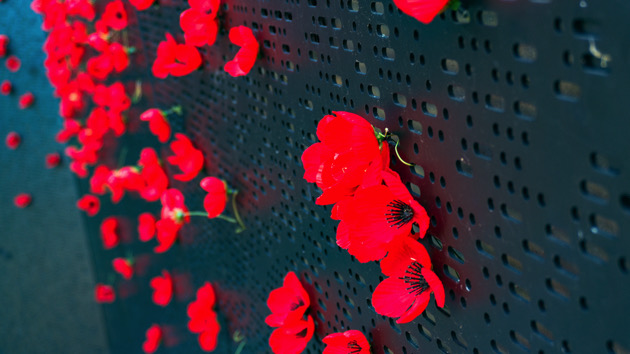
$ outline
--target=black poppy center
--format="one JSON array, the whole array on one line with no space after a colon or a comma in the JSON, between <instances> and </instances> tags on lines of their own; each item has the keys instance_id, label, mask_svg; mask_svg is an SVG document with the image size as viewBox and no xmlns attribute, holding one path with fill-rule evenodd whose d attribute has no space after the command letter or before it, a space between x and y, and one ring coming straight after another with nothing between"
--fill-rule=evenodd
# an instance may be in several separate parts
<instances>
[{"instance_id":1,"label":"black poppy center","mask_svg":"<svg viewBox=\"0 0 630 354\"><path fill-rule=\"evenodd\" d=\"M412 220L414 215L414 211L411 206L399 200L395 200L386 205L390 208L386 211L389 211L385 214L388 224L392 227L396 226L398 229Z\"/></svg>"},{"instance_id":2,"label":"black poppy center","mask_svg":"<svg viewBox=\"0 0 630 354\"><path fill-rule=\"evenodd\" d=\"M358 344L356 340L353 340L348 343L347 347L350 351L349 350L348 354L356 353L359 353L362 349L360 345Z\"/></svg>"},{"instance_id":3,"label":"black poppy center","mask_svg":"<svg viewBox=\"0 0 630 354\"><path fill-rule=\"evenodd\" d=\"M421 274L422 266L419 262L414 262L408 266L404 276L400 278L408 285L407 289L408 293L417 296L428 289L429 289L429 285L423 275Z\"/></svg>"},{"instance_id":4,"label":"black poppy center","mask_svg":"<svg viewBox=\"0 0 630 354\"><path fill-rule=\"evenodd\" d=\"M304 305L304 302L299 298L295 298L290 307L290 310L293 311L300 307Z\"/></svg>"}]
</instances>

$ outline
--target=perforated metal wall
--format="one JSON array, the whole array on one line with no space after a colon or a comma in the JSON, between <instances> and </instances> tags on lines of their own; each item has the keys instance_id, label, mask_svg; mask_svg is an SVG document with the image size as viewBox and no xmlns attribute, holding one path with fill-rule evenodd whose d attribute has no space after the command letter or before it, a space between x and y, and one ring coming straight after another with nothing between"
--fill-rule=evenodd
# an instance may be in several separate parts
<instances>
[{"instance_id":1,"label":"perforated metal wall","mask_svg":"<svg viewBox=\"0 0 630 354\"><path fill-rule=\"evenodd\" d=\"M169 325L180 340L166 351L188 353L199 351L195 336L187 332L185 307L193 298L194 290L208 280L216 284L223 327L217 352L233 352L237 345L230 339L236 329L246 336L245 353L269 353L267 342L271 329L264 324L268 292L280 286L287 271L297 271L311 296L317 334L305 352L322 352L321 337L336 331L359 329L369 337L374 353L458 352L487 353L530 352L629 353L630 347L628 258L630 254L630 175L627 110L630 2L622 1L480 1L463 1L468 13L447 11L427 26L397 11L392 1L324 0L233 1L226 5L222 36L214 47L204 49L204 69L183 78L153 79L149 69L165 32L179 33L178 16L187 6L184 1L161 1L161 6L137 14L137 27L131 30L131 41L141 49L134 73L143 75L146 107L184 106L184 118L175 118L176 129L186 132L207 156L207 175L219 175L240 191L238 200L248 231L234 235L232 224L198 219L183 228L181 243L164 255L152 255L150 246L130 241L123 250L103 251L94 237L95 260L101 277L112 271L108 262L118 253L133 252L147 263L145 274L120 285L133 291L105 309L112 350L140 351L144 330L153 322ZM423 316L404 326L376 314L370 304L371 293L382 278L378 264L361 264L335 245L335 222L329 218L330 208L314 205L319 191L302 179L301 153L314 142L317 122L326 114L339 109L361 114L379 129L388 128L399 137L401 157L418 165L410 168L398 162L394 168L430 215L432 225L424 241L447 291L446 307L439 309L432 302ZM235 80L220 69L238 50L228 42L225 29L240 24L253 28L262 46L262 55L250 75ZM148 280L164 269L174 269L180 278L177 300L164 309L151 304ZM120 206L102 211L128 216L132 227L139 210L158 210L128 196ZM201 209L204 195L196 183L201 177L182 187L190 209ZM99 219L88 220L92 233L97 236ZM138 151L129 150L129 161L135 161ZM139 149L145 142L136 137L132 139ZM154 138L146 135L146 144L153 144Z\"/></svg>"}]
</instances>

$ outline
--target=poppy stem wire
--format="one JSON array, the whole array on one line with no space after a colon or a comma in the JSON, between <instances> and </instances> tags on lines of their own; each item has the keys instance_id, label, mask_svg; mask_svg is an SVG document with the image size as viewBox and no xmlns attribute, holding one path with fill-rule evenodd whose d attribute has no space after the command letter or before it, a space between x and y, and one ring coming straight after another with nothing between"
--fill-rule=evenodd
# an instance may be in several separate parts
<instances>
[{"instance_id":1,"label":"poppy stem wire","mask_svg":"<svg viewBox=\"0 0 630 354\"><path fill-rule=\"evenodd\" d=\"M232 205L235 218L239 225L239 229L236 229L236 233L239 233L245 230L246 230L246 228L240 216L236 203L236 197L238 193L238 191L234 191L232 194Z\"/></svg>"},{"instance_id":2,"label":"poppy stem wire","mask_svg":"<svg viewBox=\"0 0 630 354\"><path fill-rule=\"evenodd\" d=\"M396 143L395 148L395 152L399 160L404 164L408 166L415 166L415 164L411 163L409 163L403 160L400 155L398 151L398 146L400 141L398 140Z\"/></svg>"},{"instance_id":3,"label":"poppy stem wire","mask_svg":"<svg viewBox=\"0 0 630 354\"><path fill-rule=\"evenodd\" d=\"M208 213L207 212L197 211L194 211L190 212L184 213L185 216L203 216L207 217L208 215Z\"/></svg>"},{"instance_id":4,"label":"poppy stem wire","mask_svg":"<svg viewBox=\"0 0 630 354\"><path fill-rule=\"evenodd\" d=\"M242 351L247 341L246 342L245 338L240 331L236 330L233 335L233 339L235 343L240 343L235 352L235 354L240 354Z\"/></svg>"}]
</instances>

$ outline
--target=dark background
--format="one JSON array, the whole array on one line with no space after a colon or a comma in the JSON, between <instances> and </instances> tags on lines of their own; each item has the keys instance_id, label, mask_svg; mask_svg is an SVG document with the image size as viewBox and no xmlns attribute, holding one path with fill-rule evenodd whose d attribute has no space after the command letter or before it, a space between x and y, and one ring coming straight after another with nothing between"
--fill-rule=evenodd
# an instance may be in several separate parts
<instances>
[{"instance_id":1,"label":"dark background","mask_svg":"<svg viewBox=\"0 0 630 354\"><path fill-rule=\"evenodd\" d=\"M15 38L12 47L24 62L17 75L0 68L1 77L13 77L19 92L27 84L39 100L31 111L15 111L17 96L2 97L2 134L12 129L25 132L21 150L1 152L2 161L7 168L0 191L3 204L1 250L0 265L6 268L0 284L2 306L0 352L30 352L16 333L33 333L63 353L72 345L86 344L85 353L103 349L106 341L112 353L140 352L145 330L154 322L167 326L170 339L158 352L188 353L200 351L195 336L187 331L186 306L206 280L216 287L222 328L216 353L232 353L238 345L231 339L237 329L247 340L243 353L267 353L270 330L264 323L267 293L280 286L287 271L297 272L310 295L317 333L305 352L322 352L321 338L333 332L356 328L368 336L374 353L454 352L629 353L630 341L627 314L630 197L627 110L630 4L624 1L466 1L467 14L447 11L428 26L396 11L391 1L321 0L230 1L223 18L223 33L212 48L204 48L204 69L183 78L154 79L149 72L157 47L167 30L182 39L178 16L188 6L182 1L161 1L161 6L133 15L128 40L139 50L123 79L130 85L140 77L144 91L143 99L130 113L131 132L112 147L111 163L123 153L126 164L134 163L142 146L153 146L168 154L136 119L143 108L183 105L184 116L171 119L176 131L185 132L206 155L205 172L189 184L172 183L183 190L190 210L201 210L204 195L197 182L207 175L219 176L240 191L238 202L248 230L238 235L226 221L198 218L181 230L181 242L164 255L152 254L153 243L141 244L134 232L137 214L160 209L130 194L115 206L105 196L100 214L82 220L72 204L86 189L85 181L76 182L65 169L44 171L43 154L60 147L53 142L53 131L61 126L42 71L42 32L23 21L8 27ZM301 153L315 141L316 124L324 115L337 110L359 113L380 129L388 128L400 137L400 155L418 166L410 168L398 162L394 167L432 218L432 226L424 240L448 295L444 310L432 303L416 321L402 325L376 314L368 301L382 277L377 263L361 264L335 245L335 222L329 218L330 208L316 206L317 189L302 179ZM220 69L237 51L226 38L229 27L243 24L254 29L263 52L249 76L234 79ZM131 281L116 280L117 302L102 307L103 319L92 301L92 284L112 280L111 258L134 254L141 270ZM97 234L101 220L110 214L125 218L128 232L123 246L104 252ZM166 268L176 275L176 298L164 309L150 302L149 280ZM36 17L20 1L7 1L0 18ZM11 207L12 195L27 189L35 196L33 206L24 211ZM54 273L48 259L30 252L73 263ZM46 321L55 321L54 330L39 331ZM42 135L29 149L30 134ZM606 62L597 57L598 52L610 56Z\"/></svg>"}]
</instances>

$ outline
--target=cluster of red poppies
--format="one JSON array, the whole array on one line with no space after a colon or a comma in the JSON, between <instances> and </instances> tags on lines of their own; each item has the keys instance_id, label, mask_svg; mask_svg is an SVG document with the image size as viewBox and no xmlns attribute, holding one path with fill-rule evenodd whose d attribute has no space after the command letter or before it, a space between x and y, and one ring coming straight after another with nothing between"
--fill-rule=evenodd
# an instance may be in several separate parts
<instances>
[{"instance_id":1,"label":"cluster of red poppies","mask_svg":"<svg viewBox=\"0 0 630 354\"><path fill-rule=\"evenodd\" d=\"M266 324L275 328L269 339L269 344L273 352L277 354L299 354L304 350L314 333L315 326L312 316L307 314L310 304L310 298L294 272L288 272L283 281L283 286L270 292L266 303L272 313L264 319ZM350 330L345 332L331 334L322 339L327 346L322 354L347 353L370 354L370 346L366 338L360 331Z\"/></svg>"},{"instance_id":2,"label":"cluster of red poppies","mask_svg":"<svg viewBox=\"0 0 630 354\"><path fill-rule=\"evenodd\" d=\"M142 213L138 219L138 233L140 241L147 242L156 237L155 253L167 252L177 240L179 231L194 216L223 219L240 225L236 232L243 231L244 226L234 205L234 219L223 214L230 195L234 204L237 191L229 188L226 182L216 177L205 177L200 182L200 186L207 194L204 200L204 211L192 212L186 207L183 194L177 189L169 187L169 177L156 151L151 148L144 148L135 164L112 167L112 163L102 162L107 156L104 148L113 145L111 140L126 133L132 122L147 122L149 129L161 143L169 143L171 154L165 161L182 171L171 176L175 180L187 182L196 178L204 168L204 155L185 134L176 133L171 141L172 130L168 118L170 114L183 115L180 105L164 111L153 107L135 118L129 108L141 99L142 83L127 84L112 78L130 67L135 49L127 46L125 32L128 25L127 6L120 0L109 1L100 13L90 0L61 1L53 0L34 0L30 7L44 18L43 29L49 32L45 45L47 75L56 95L60 99L59 114L64 120L62 129L56 136L57 142L70 144L64 152L70 158L69 168L80 178L89 178L90 193L77 200L77 207L93 217L100 211L100 196L110 193L112 203L119 203L127 193L132 193L149 202L161 201L162 207L159 219L150 213ZM201 57L195 46L212 45L217 38L220 0L190 0L191 9L182 12L181 24L187 44L177 44L171 35L167 33L167 41L160 44L153 70L155 76L164 78L168 75L179 76L188 74L201 64ZM190 332L198 333L202 349L210 351L215 348L219 327L213 307L215 302L213 287L207 282L197 293L197 299L188 306ZM226 64L226 70L233 76L245 75L253 66L258 53L258 44L251 30L239 25L230 32L231 41L242 47L235 59ZM110 250L132 239L121 235L121 220L113 215L103 219L100 230L103 247ZM168 306L175 290L175 283L168 270L163 270L162 275L151 278L150 285L153 290L153 302L160 306ZM150 353L156 350L165 334L161 325L153 325L147 331L143 351ZM134 277L135 263L133 258L116 258L112 260L112 269L126 280ZM95 289L95 299L101 303L115 302L116 292L113 285L98 283ZM153 4L153 0L129 0L137 10L145 10ZM22 140L17 133L10 133L6 142L9 147L16 148ZM14 203L23 208L31 202L31 195L18 195ZM46 162L49 167L60 163L60 155L49 155ZM0 57L5 56L8 38L0 36ZM17 58L10 57L6 64L17 71L20 62ZM3 91L11 91L10 83L2 83Z\"/></svg>"},{"instance_id":3,"label":"cluster of red poppies","mask_svg":"<svg viewBox=\"0 0 630 354\"><path fill-rule=\"evenodd\" d=\"M166 40L161 42L158 47L157 57L152 67L153 75L159 78L165 78L169 75L176 76L182 76L187 75L200 67L202 63L202 57L196 47L211 46L216 42L219 30L218 15L221 9L220 0L188 0L190 8L181 13L179 22L181 28L184 33L185 43L179 45L170 33L165 33ZM237 53L234 59L225 64L224 70L234 77L245 75L251 70L257 58L259 50L259 44L250 28L243 26L238 26L230 29L229 36L230 42L242 48Z\"/></svg>"},{"instance_id":4,"label":"cluster of red poppies","mask_svg":"<svg viewBox=\"0 0 630 354\"><path fill-rule=\"evenodd\" d=\"M320 205L334 204L331 217L340 221L337 230L337 243L362 263L381 260L380 264L383 274L390 276L378 285L372 296L372 303L377 313L391 317L399 317L398 323L409 322L423 312L429 301L433 292L438 306L444 306L444 287L432 269L431 262L427 252L417 239L424 237L429 225L429 218L425 210L411 195L400 179L399 175L389 168L389 157L388 133L383 134L358 115L346 112L334 112L322 119L318 125L317 134L320 141L306 149L301 158L305 169L304 178L309 182L316 183L323 193L315 202ZM414 232L414 223L418 228Z\"/></svg>"}]
</instances>

